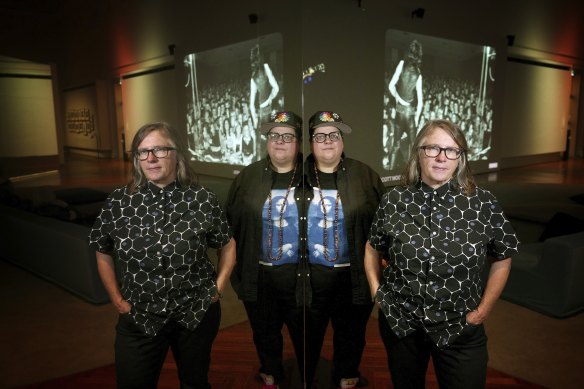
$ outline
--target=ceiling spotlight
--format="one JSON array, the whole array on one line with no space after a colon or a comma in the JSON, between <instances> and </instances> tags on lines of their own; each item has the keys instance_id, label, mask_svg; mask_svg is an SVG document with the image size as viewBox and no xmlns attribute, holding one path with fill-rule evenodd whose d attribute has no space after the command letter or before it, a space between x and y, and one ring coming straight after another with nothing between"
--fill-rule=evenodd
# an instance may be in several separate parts
<instances>
[{"instance_id":1,"label":"ceiling spotlight","mask_svg":"<svg viewBox=\"0 0 584 389\"><path fill-rule=\"evenodd\" d=\"M414 18L418 18L422 19L423 18L425 13L425 9L423 8L418 8L414 10L413 10L411 14L411 17Z\"/></svg>"},{"instance_id":2,"label":"ceiling spotlight","mask_svg":"<svg viewBox=\"0 0 584 389\"><path fill-rule=\"evenodd\" d=\"M509 46L513 46L514 45L515 37L514 35L507 35L506 37L507 41L507 45Z\"/></svg>"}]
</instances>

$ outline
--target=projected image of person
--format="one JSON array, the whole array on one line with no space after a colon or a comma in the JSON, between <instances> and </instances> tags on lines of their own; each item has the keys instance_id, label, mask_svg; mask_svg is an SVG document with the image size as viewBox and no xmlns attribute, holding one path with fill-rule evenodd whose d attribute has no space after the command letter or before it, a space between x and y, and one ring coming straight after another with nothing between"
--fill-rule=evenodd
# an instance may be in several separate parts
<instances>
[{"instance_id":1,"label":"projected image of person","mask_svg":"<svg viewBox=\"0 0 584 389\"><path fill-rule=\"evenodd\" d=\"M250 59L251 63L251 72L250 87L249 104L250 112L254 128L258 128L259 124L268 121L272 110L272 103L279 92L279 85L268 63L267 63L260 50L260 45L256 44L251 49ZM261 150L256 149L257 153Z\"/></svg>"},{"instance_id":2,"label":"projected image of person","mask_svg":"<svg viewBox=\"0 0 584 389\"><path fill-rule=\"evenodd\" d=\"M389 130L392 134L390 141L388 158L385 162L386 168L391 169L405 162L407 158L407 151L413 142L416 135L423 106L422 75L421 71L422 53L422 45L416 40L412 40L409 45L404 59L400 60L396 67L388 85L389 91L393 99L390 111Z\"/></svg>"},{"instance_id":3,"label":"projected image of person","mask_svg":"<svg viewBox=\"0 0 584 389\"><path fill-rule=\"evenodd\" d=\"M384 195L372 224L364 259L371 295L379 306L379 332L386 348L391 379L395 388L424 388L429 361L432 357L439 388L484 388L486 383L487 356L487 339L483 325L505 285L510 271L511 257L518 252L519 243L514 231L496 199L490 192L476 186L471 173L467 156L468 145L460 127L448 120L434 120L426 123L415 139L402 179L402 185L394 187ZM383 270L379 260L385 256L388 264Z\"/></svg>"},{"instance_id":4,"label":"projected image of person","mask_svg":"<svg viewBox=\"0 0 584 389\"><path fill-rule=\"evenodd\" d=\"M330 321L333 329L333 360L332 383L334 387L350 388L366 385L366 381L360 374L359 369L361 358L365 345L365 330L373 305L370 297L363 265L364 248L371 221L378 203L385 189L377 173L364 163L344 156L344 136L352 132L351 127L344 123L339 114L331 111L318 111L309 120L309 131L312 154L308 156L304 166L305 180L310 190L306 192L307 250L309 281L307 285L311 299L306 306L306 387L321 387L322 383L314 381L324 337Z\"/></svg>"},{"instance_id":5,"label":"projected image of person","mask_svg":"<svg viewBox=\"0 0 584 389\"><path fill-rule=\"evenodd\" d=\"M186 97L186 118L190 158L196 161L246 166L261 159L264 152L264 142L260 142L259 125L268 120L271 113L280 110L285 100L280 91L283 87L281 65L282 47L280 34L270 34L251 41L243 42L199 53L187 54L184 59L186 75L185 91ZM218 138L214 141L208 141L204 139L206 133ZM244 133L244 126L249 122L248 134ZM245 137L246 146L245 152L241 140ZM208 144L212 145L212 150L208 149Z\"/></svg>"},{"instance_id":6,"label":"projected image of person","mask_svg":"<svg viewBox=\"0 0 584 389\"><path fill-rule=\"evenodd\" d=\"M97 218L89 235L89 246L96 250L97 269L113 305L119 314L116 330L115 357L117 388L156 388L168 349L172 350L177 366L181 388L210 388L208 380L212 344L219 330L221 311L219 300L228 283L235 261L235 244L226 218L215 194L196 183L196 176L189 163L183 141L175 129L165 123L149 123L139 129L133 139L131 149L133 157L132 180L128 185L113 191ZM207 248L218 249L218 260L216 268L207 256Z\"/></svg>"},{"instance_id":7,"label":"projected image of person","mask_svg":"<svg viewBox=\"0 0 584 389\"><path fill-rule=\"evenodd\" d=\"M385 56L386 70L383 81L388 86L383 97L383 119L381 125L383 152L380 162L385 170L398 169L405 165L408 159L408 152L414 137L420 129L422 124L429 120L446 119L458 124L465 132L468 145L467 156L469 160L488 160L491 149L491 138L493 110L493 99L495 83L494 72L496 53L492 47L444 39L397 30L386 30L386 51ZM407 135L404 129L409 129Z\"/></svg>"},{"instance_id":8,"label":"projected image of person","mask_svg":"<svg viewBox=\"0 0 584 389\"><path fill-rule=\"evenodd\" d=\"M242 165L246 166L252 163L255 153L256 135L252 128L251 119L243 123L241 146L242 160Z\"/></svg>"},{"instance_id":9,"label":"projected image of person","mask_svg":"<svg viewBox=\"0 0 584 389\"><path fill-rule=\"evenodd\" d=\"M291 111L281 111L273 114L259 129L267 138L267 156L243 169L233 182L229 192L226 208L228 219L232 225L237 246L237 264L232 276L232 284L246 310L253 333L253 338L261 365L258 377L264 388L277 388L284 378L282 329L285 324L292 340L301 370L303 364L303 350L302 301L297 301L297 272L300 256L300 217L298 202L302 197L302 156L299 151L302 139L302 119Z\"/></svg>"}]
</instances>

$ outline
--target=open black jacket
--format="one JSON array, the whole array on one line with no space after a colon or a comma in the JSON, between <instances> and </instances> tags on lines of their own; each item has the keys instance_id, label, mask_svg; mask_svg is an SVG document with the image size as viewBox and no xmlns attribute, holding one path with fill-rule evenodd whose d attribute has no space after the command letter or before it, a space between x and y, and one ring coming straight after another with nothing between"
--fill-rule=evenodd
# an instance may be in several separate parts
<instances>
[{"instance_id":1,"label":"open black jacket","mask_svg":"<svg viewBox=\"0 0 584 389\"><path fill-rule=\"evenodd\" d=\"M336 183L343 207L351 267L352 300L353 304L362 304L371 303L370 291L364 268L364 259L365 247L372 221L382 196L385 192L385 188L378 174L366 164L354 159L346 158L344 156L337 170ZM304 200L309 203L313 195L312 188L317 186L314 168L314 158L312 154L307 157L304 167L305 180L306 184ZM308 267L303 267L304 272L306 276ZM307 262L306 251L303 263ZM310 285L306 281L304 285ZM306 294L310 296L309 290Z\"/></svg>"},{"instance_id":2,"label":"open black jacket","mask_svg":"<svg viewBox=\"0 0 584 389\"><path fill-rule=\"evenodd\" d=\"M262 210L269 193L272 188L274 175L268 157L245 167L234 180L229 191L225 208L228 220L232 228L237 247L236 252L237 262L231 276L231 283L239 298L244 301L257 301L259 263L262 253L263 238L262 233ZM296 202L300 203L301 187L303 177L302 170L302 154L299 154L297 160L297 170L294 184L297 188L295 192Z\"/></svg>"},{"instance_id":3,"label":"open black jacket","mask_svg":"<svg viewBox=\"0 0 584 389\"><path fill-rule=\"evenodd\" d=\"M262 210L267 197L273 185L273 171L270 165L269 159L265 158L246 167L234 180L230 189L225 207L228 220L231 225L237 245L237 262L231 277L231 283L239 298L244 301L257 301L259 262L262 252ZM357 160L344 157L337 171L337 186L343 206L350 258L353 303L362 304L371 302L369 287L366 277L363 263L365 247L372 220L385 189L378 174L367 165ZM306 234L305 216L308 203L312 200L313 193L312 188L316 186L314 171L314 159L311 154L302 167L302 156L300 153L297 160L296 187L295 195L301 218L305 219L300 224L300 254L299 274L302 279L298 282L296 291L299 304L310 303L310 294L305 240Z\"/></svg>"}]
</instances>

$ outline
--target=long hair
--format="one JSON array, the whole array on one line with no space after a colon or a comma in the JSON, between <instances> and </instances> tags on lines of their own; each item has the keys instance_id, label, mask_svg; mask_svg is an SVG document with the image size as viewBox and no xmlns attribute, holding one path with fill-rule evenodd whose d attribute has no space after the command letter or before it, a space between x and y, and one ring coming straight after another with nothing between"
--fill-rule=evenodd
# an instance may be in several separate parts
<instances>
[{"instance_id":1,"label":"long hair","mask_svg":"<svg viewBox=\"0 0 584 389\"><path fill-rule=\"evenodd\" d=\"M197 183L198 179L196 174L192 167L187 160L186 142L182 140L180 134L170 124L163 122L152 122L144 125L138 130L133 139L131 149L133 165L132 170L132 178L128 185L129 192L133 193L141 187L145 185L147 181L140 166L140 162L136 155L139 146L146 137L151 133L158 130L162 135L166 137L172 146L176 148L176 157L177 161L176 172L177 181L180 185L185 186Z\"/></svg>"},{"instance_id":2,"label":"long hair","mask_svg":"<svg viewBox=\"0 0 584 389\"><path fill-rule=\"evenodd\" d=\"M421 66L422 57L423 53L422 46L417 40L412 40L414 41L410 42L406 56L406 61L412 64L418 68Z\"/></svg>"},{"instance_id":3,"label":"long hair","mask_svg":"<svg viewBox=\"0 0 584 389\"><path fill-rule=\"evenodd\" d=\"M474 193L476 187L467 158L468 145L463 133L457 125L447 120L432 120L427 122L417 136L410 152L410 156L404 172L402 176L402 184L406 186L415 185L421 181L420 162L420 157L423 152L420 148L425 138L438 127L448 133L462 151L457 168L453 177L457 186L462 189L466 195L470 195Z\"/></svg>"}]
</instances>

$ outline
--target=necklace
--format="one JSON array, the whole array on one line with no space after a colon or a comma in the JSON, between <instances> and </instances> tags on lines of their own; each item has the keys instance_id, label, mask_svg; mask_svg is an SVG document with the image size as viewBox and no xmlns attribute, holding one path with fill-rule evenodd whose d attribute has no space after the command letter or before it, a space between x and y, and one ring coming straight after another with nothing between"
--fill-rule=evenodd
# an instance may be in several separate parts
<instances>
[{"instance_id":1,"label":"necklace","mask_svg":"<svg viewBox=\"0 0 584 389\"><path fill-rule=\"evenodd\" d=\"M338 229L339 219L339 203L340 195L338 189L337 192L335 204L335 217L333 225L334 244L335 254L334 258L329 259L328 250L327 217L327 213L323 195L320 183L319 178L317 167L315 162L314 167L318 190L320 197L320 201L323 213L323 235L324 257L326 261L330 262L334 262L337 260L339 251L339 233Z\"/></svg>"},{"instance_id":2,"label":"necklace","mask_svg":"<svg viewBox=\"0 0 584 389\"><path fill-rule=\"evenodd\" d=\"M282 226L283 222L284 212L288 197L294 182L297 166L295 163L295 167L283 201L279 211L279 253L277 257L272 257L271 252L272 252L273 234L272 207L272 194L271 189L268 195L268 208L267 212L268 224L268 241L269 257L271 261L278 261L282 259L283 253L283 230Z\"/></svg>"}]
</instances>

